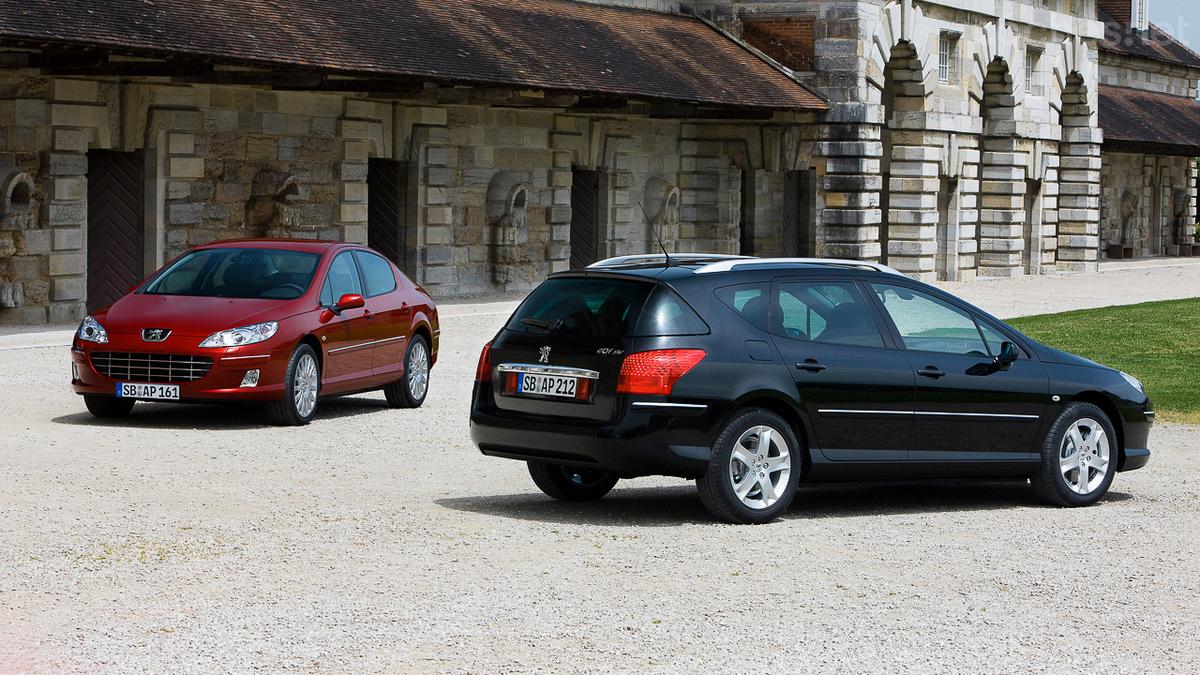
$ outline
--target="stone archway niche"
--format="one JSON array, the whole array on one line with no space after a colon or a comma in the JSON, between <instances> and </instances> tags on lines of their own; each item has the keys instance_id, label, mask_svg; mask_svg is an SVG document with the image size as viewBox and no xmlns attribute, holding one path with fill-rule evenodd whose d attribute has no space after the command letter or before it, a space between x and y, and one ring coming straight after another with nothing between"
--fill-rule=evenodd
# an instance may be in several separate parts
<instances>
[{"instance_id":1,"label":"stone archway niche","mask_svg":"<svg viewBox=\"0 0 1200 675\"><path fill-rule=\"evenodd\" d=\"M648 226L646 251L658 249L659 238L668 252L675 252L679 234L680 206L681 193L678 187L659 177L652 177L647 180L644 190L643 206Z\"/></svg>"},{"instance_id":2,"label":"stone archway niche","mask_svg":"<svg viewBox=\"0 0 1200 675\"><path fill-rule=\"evenodd\" d=\"M300 227L299 207L309 201L310 195L308 190L295 175L265 170L257 173L252 182L251 196L246 204L245 228L254 236L288 236Z\"/></svg>"},{"instance_id":3,"label":"stone archway niche","mask_svg":"<svg viewBox=\"0 0 1200 675\"><path fill-rule=\"evenodd\" d=\"M527 217L531 188L528 175L522 172L504 171L496 174L489 183L486 195L486 212L490 235L489 247L494 282L506 287L519 281L519 266L524 260L523 252L527 247L529 236Z\"/></svg>"}]
</instances>

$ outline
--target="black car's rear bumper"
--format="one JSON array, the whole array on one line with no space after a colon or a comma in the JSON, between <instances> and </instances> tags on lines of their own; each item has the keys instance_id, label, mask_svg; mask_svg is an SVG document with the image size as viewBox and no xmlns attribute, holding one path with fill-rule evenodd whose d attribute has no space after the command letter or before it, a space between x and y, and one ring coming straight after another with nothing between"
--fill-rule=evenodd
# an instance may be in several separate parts
<instances>
[{"instance_id":1,"label":"black car's rear bumper","mask_svg":"<svg viewBox=\"0 0 1200 675\"><path fill-rule=\"evenodd\" d=\"M731 408L719 404L679 403L649 405L649 401L625 401L616 421L599 423L578 419L541 417L487 408L476 404L471 414L471 437L484 455L531 461L543 461L566 465L608 469L622 476L665 475L693 478L701 476L707 470L713 439L712 435Z\"/></svg>"}]
</instances>

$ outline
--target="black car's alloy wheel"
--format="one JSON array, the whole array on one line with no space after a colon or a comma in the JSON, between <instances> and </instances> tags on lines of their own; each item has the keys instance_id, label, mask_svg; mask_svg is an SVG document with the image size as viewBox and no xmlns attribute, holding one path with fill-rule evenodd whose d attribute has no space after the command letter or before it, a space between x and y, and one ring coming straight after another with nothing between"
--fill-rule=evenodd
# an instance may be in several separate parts
<instances>
[{"instance_id":1,"label":"black car's alloy wheel","mask_svg":"<svg viewBox=\"0 0 1200 675\"><path fill-rule=\"evenodd\" d=\"M321 373L317 353L308 344L301 344L295 350L289 362L284 379L284 399L269 404L269 416L273 423L286 426L305 426L315 417L319 397Z\"/></svg>"},{"instance_id":2,"label":"black car's alloy wheel","mask_svg":"<svg viewBox=\"0 0 1200 675\"><path fill-rule=\"evenodd\" d=\"M1117 436L1108 416L1099 408L1091 404L1078 402L1065 407L1047 433L1041 451L1041 466L1039 472L1030 478L1036 492L1045 501L1056 506L1087 506L1095 503L1107 493L1116 472L1118 460Z\"/></svg>"},{"instance_id":3,"label":"black car's alloy wheel","mask_svg":"<svg viewBox=\"0 0 1200 675\"><path fill-rule=\"evenodd\" d=\"M125 417L131 412L135 404L135 400L110 396L84 395L85 406L94 417L108 419Z\"/></svg>"},{"instance_id":4,"label":"black car's alloy wheel","mask_svg":"<svg viewBox=\"0 0 1200 675\"><path fill-rule=\"evenodd\" d=\"M608 470L580 468L537 462L528 462L529 473L537 486L547 495L557 500L578 502L598 500L609 493L618 481L618 477Z\"/></svg>"},{"instance_id":5,"label":"black car's alloy wheel","mask_svg":"<svg viewBox=\"0 0 1200 675\"><path fill-rule=\"evenodd\" d=\"M428 344L423 336L415 335L409 340L404 359L404 373L402 379L385 387L383 391L390 407L397 408L419 408L427 397L430 373L430 353Z\"/></svg>"},{"instance_id":6,"label":"black car's alloy wheel","mask_svg":"<svg viewBox=\"0 0 1200 675\"><path fill-rule=\"evenodd\" d=\"M714 445L707 473L696 481L702 501L713 515L728 522L753 524L769 522L787 509L795 495L802 467L802 452L792 427L776 414L763 409L751 409L738 414L723 427Z\"/></svg>"}]
</instances>

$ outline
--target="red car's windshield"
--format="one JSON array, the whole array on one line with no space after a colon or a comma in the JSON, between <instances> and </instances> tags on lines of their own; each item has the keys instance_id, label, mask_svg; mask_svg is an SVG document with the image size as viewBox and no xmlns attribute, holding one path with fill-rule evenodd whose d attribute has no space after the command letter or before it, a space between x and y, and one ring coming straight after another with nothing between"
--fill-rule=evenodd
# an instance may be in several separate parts
<instances>
[{"instance_id":1,"label":"red car's windshield","mask_svg":"<svg viewBox=\"0 0 1200 675\"><path fill-rule=\"evenodd\" d=\"M298 298L306 292L311 283L320 259L318 254L284 250L252 248L215 248L193 251L185 255L153 279L143 292L150 294L288 300Z\"/></svg>"}]
</instances>

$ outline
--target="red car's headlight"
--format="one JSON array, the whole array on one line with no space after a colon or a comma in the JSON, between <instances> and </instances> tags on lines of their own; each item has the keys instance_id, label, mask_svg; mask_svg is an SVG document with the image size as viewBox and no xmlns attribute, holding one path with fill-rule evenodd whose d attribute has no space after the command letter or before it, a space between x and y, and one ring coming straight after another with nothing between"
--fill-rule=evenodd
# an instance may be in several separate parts
<instances>
[{"instance_id":1,"label":"red car's headlight","mask_svg":"<svg viewBox=\"0 0 1200 675\"><path fill-rule=\"evenodd\" d=\"M214 333L201 342L199 348L216 348L235 347L263 342L274 336L278 330L278 323L273 321L251 325Z\"/></svg>"}]
</instances>

